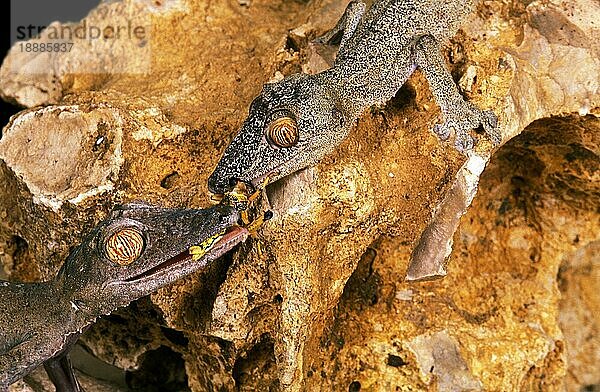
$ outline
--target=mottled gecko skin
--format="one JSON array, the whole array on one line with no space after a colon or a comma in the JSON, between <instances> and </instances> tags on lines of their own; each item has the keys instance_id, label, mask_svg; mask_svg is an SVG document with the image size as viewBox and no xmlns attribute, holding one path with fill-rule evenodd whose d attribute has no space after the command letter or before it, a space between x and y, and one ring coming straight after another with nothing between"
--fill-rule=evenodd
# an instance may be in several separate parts
<instances>
[{"instance_id":1,"label":"mottled gecko skin","mask_svg":"<svg viewBox=\"0 0 600 392\"><path fill-rule=\"evenodd\" d=\"M444 123L435 126L434 131L443 141L453 135L457 149L464 152L475 145L470 131L481 127L494 144L502 141L497 128L497 119L492 111L483 111L463 99L446 66L440 51L440 43L455 35L461 23L474 9L475 0L466 1L448 0L378 0L368 10L362 1L351 2L335 28L317 41L330 44L341 37L339 52L333 67L316 75L296 74L274 83L266 84L261 93L251 104L249 114L240 131L228 147L208 182L210 192L223 193L230 188L231 178L258 185L268 175L274 181L298 170L313 165L330 152L346 138L353 123L364 110L375 104L385 103L392 98L416 68L420 68L430 85L434 96L444 115ZM274 114L283 109L294 115L299 131L299 141L291 147L279 147L270 142L264 134Z\"/></svg>"},{"instance_id":2,"label":"mottled gecko skin","mask_svg":"<svg viewBox=\"0 0 600 392\"><path fill-rule=\"evenodd\" d=\"M202 210L160 208L141 203L131 203L114 209L108 219L99 224L69 255L56 277L50 281L38 283L15 283L0 281L0 392L46 361L46 368L58 391L75 391L79 389L66 354L84 329L99 316L109 314L114 310L200 269L247 238L248 231L236 225L240 213L232 207L221 205ZM108 257L107 243L113 234L134 228L142 239L139 256L127 265L118 265ZM193 260L187 251L190 247L227 230L226 234L198 260ZM120 249L126 254L129 249Z\"/></svg>"}]
</instances>

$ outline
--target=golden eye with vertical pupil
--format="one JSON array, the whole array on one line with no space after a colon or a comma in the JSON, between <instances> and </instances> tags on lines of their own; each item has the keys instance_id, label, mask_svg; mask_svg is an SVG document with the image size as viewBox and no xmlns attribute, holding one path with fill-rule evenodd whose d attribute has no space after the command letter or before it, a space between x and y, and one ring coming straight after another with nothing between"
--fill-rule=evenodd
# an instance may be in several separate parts
<instances>
[{"instance_id":1,"label":"golden eye with vertical pupil","mask_svg":"<svg viewBox=\"0 0 600 392\"><path fill-rule=\"evenodd\" d=\"M141 232L134 228L125 228L114 233L105 241L105 251L108 258L115 263L122 266L129 265L139 258L144 248L144 238Z\"/></svg>"},{"instance_id":2,"label":"golden eye with vertical pupil","mask_svg":"<svg viewBox=\"0 0 600 392\"><path fill-rule=\"evenodd\" d=\"M278 147L286 148L291 147L297 144L299 139L299 132L296 120L289 114L285 113L271 121L268 126L266 133L267 138L270 143Z\"/></svg>"}]
</instances>

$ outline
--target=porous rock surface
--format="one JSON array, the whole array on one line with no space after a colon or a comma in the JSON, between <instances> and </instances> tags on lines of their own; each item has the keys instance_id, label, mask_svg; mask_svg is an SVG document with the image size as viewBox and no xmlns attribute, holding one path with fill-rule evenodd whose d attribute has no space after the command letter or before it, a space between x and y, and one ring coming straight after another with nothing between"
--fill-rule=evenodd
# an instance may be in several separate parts
<instances>
[{"instance_id":1,"label":"porous rock surface","mask_svg":"<svg viewBox=\"0 0 600 392\"><path fill-rule=\"evenodd\" d=\"M130 372L129 385L162 385L164 390L180 388L181 373L192 390L374 390L578 390L600 384L598 367L599 337L598 245L599 167L598 149L600 90L599 4L590 0L573 0L565 2L483 2L462 30L443 50L466 97L498 114L505 144L495 152L481 178L479 192L457 231L446 279L424 283L403 282L410 254L435 209L451 185L464 159L428 131L440 116L424 78L417 72L391 102L362 115L348 139L322 163L270 186L260 205L275 211L275 218L237 251L206 269L98 322L81 340L97 357ZM152 24L150 73L122 72L129 52L91 43L84 55L62 54L47 62L29 58L13 49L0 68L0 93L6 99L33 107L15 116L5 128L0 142L1 258L6 275L13 280L41 280L55 273L70 249L116 203L139 198L167 206L208 206L206 178L245 117L249 103L267 80L298 71L314 72L325 66L328 57L308 42L334 24L346 4L332 1L140 1L104 2L88 18L128 19L134 9L137 17ZM104 59L102 72L74 73L75 61ZM170 352L154 372L148 358L161 349ZM27 70L52 64L43 77L31 77ZM87 389L101 390L106 381L85 380ZM484 140L478 148L483 155L492 151ZM26 390L27 380L11 389Z\"/></svg>"}]
</instances>

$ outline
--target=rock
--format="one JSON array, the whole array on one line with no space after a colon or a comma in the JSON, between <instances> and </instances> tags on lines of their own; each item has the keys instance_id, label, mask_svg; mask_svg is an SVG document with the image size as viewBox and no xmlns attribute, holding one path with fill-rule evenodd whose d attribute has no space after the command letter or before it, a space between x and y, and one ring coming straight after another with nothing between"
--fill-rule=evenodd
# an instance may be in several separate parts
<instances>
[{"instance_id":1,"label":"rock","mask_svg":"<svg viewBox=\"0 0 600 392\"><path fill-rule=\"evenodd\" d=\"M52 106L23 112L11 120L5 129L3 138L0 143L0 157L19 179L23 181L31 193L33 202L44 206L57 212L66 201L76 205L88 197L112 190L122 165L123 123L122 115L115 109L108 107L99 107L92 111L85 111L79 106Z\"/></svg>"},{"instance_id":2,"label":"rock","mask_svg":"<svg viewBox=\"0 0 600 392\"><path fill-rule=\"evenodd\" d=\"M4 130L0 146L1 168L2 172L0 187L3 201L0 213L5 218L0 228L8 243L21 243L24 250L15 249L23 260L11 261L13 278L29 280L53 275L64 260L69 248L87 231L104 216L114 203L135 198L128 194L127 183L132 187L141 186L132 176L140 167L153 161L152 153L158 145L176 137L187 130L171 123L167 133L161 123L165 119L160 109L148 107L142 111L131 102L129 109L108 104L109 95L100 95L95 97L86 96L84 105L73 99L72 104L59 105L27 110L13 117ZM155 165L153 170L140 169L148 176L146 186L164 192L160 185L163 179L174 172L169 166ZM25 258L34 258L36 263L26 262ZM150 122L147 112L154 113Z\"/></svg>"},{"instance_id":3,"label":"rock","mask_svg":"<svg viewBox=\"0 0 600 392\"><path fill-rule=\"evenodd\" d=\"M441 331L431 336L424 335L420 335L411 340L407 345L414 354L421 371L422 377L429 380L432 376L436 378L438 389L445 391L465 391L463 390L475 391L482 390L482 385L480 381L473 379L470 372L459 351L458 343L445 331Z\"/></svg>"},{"instance_id":4,"label":"rock","mask_svg":"<svg viewBox=\"0 0 600 392\"><path fill-rule=\"evenodd\" d=\"M592 180L600 167L598 143L600 120L591 116L583 118L576 116L538 120L496 152L481 178L479 192L454 238L455 250L450 259L448 274L443 280L418 283L402 281L413 244L386 235L373 243L346 284L332 323L323 336L306 374L306 390L347 390L356 385L368 390L452 390L456 385L446 377L479 381L483 390L561 390L563 385L573 391L598 383L597 361L593 361L600 342L593 330L597 324L593 315L597 299L595 280L596 248L600 231L597 209L599 202L598 182ZM438 374L438 362L429 373L434 357L433 341L453 349L448 352L460 355L458 373L446 366ZM403 366L389 366L389 355L402 358Z\"/></svg>"},{"instance_id":5,"label":"rock","mask_svg":"<svg viewBox=\"0 0 600 392\"><path fill-rule=\"evenodd\" d=\"M56 253L64 253L73 239L73 233L63 231L67 228L78 231L90 227L90 218L94 220L95 212L89 208L92 200L113 189L123 162L121 151L123 121L118 111L106 106L90 112L76 106L65 105L28 110L15 116L3 131L4 135L0 142L2 203L1 209L4 219L0 231L19 245L14 251L17 260L13 260L12 275L21 279L32 280L49 277L64 260ZM79 214L88 216L85 222L69 223L64 221L65 217L76 218ZM32 265L32 260L37 260L37 266Z\"/></svg>"},{"instance_id":6,"label":"rock","mask_svg":"<svg viewBox=\"0 0 600 392\"><path fill-rule=\"evenodd\" d=\"M107 74L120 74L127 73L144 74L150 69L151 47L148 43L150 33L152 15L158 15L166 10L172 12L177 1L167 1L165 7L157 7L148 2L126 1L128 2L104 2L93 10L80 23L52 23L35 38L22 43L16 43L11 49L0 70L0 97L26 107L58 103L64 95L70 92L92 90L103 84ZM74 79L73 74L81 74Z\"/></svg>"},{"instance_id":7,"label":"rock","mask_svg":"<svg viewBox=\"0 0 600 392\"><path fill-rule=\"evenodd\" d=\"M151 304L141 301L96 325L81 339L99 358L126 368L149 368L157 350L166 350L164 368L186 371L191 390L228 390L420 390L438 387L492 390L558 390L567 376L577 378L572 385L594 385L595 363L584 359L600 346L596 338L578 346L586 330L577 326L594 308L594 298L580 306L580 283L592 278L578 274L576 258L598 241L597 210L598 133L600 54L595 40L598 5L588 0L571 0L568 7L552 2L486 2L448 45L453 73L464 76L465 95L484 108L493 108L499 116L505 145L496 151L483 140L477 152L492 156L479 181L479 192L458 226L445 280L425 283L403 283L411 251L463 166L465 159L429 132L439 113L424 78L417 72L388 104L365 113L346 141L320 164L269 186L260 208L273 208L275 216L256 237L202 272L151 295ZM88 42L75 52L46 59L22 57L13 48L0 70L0 91L4 98L26 106L51 105L21 113L10 122L0 143L0 201L2 262L10 279L39 280L54 274L72 246L116 203L138 198L163 205L199 207L208 205L206 180L226 145L243 121L249 104L267 79L305 69L314 72L327 61L308 42L331 27L344 4L331 1L298 2L255 0L249 3L184 1L142 2L104 2L86 18L87 24L128 21L135 11L137 24L151 19L153 33L147 43L152 66L147 74L116 72L122 64L145 65L130 42ZM84 60L104 68L78 74L75 62ZM430 353L438 367L432 378L422 375ZM420 349L435 341L443 341L444 353ZM458 367L451 367L445 353L460 362ZM559 288L564 289L565 301L560 307ZM29 67L44 71L32 78Z\"/></svg>"},{"instance_id":8,"label":"rock","mask_svg":"<svg viewBox=\"0 0 600 392\"><path fill-rule=\"evenodd\" d=\"M598 350L598 340L596 331L600 328L600 322L598 309L600 309L598 291L600 274L599 260L600 244L597 240L578 247L563 260L559 272L559 287L561 291L559 326L563 332L566 348L566 360L569 365L569 369L565 382L568 391L589 390L596 386L600 385L600 369L598 369L600 350Z\"/></svg>"}]
</instances>

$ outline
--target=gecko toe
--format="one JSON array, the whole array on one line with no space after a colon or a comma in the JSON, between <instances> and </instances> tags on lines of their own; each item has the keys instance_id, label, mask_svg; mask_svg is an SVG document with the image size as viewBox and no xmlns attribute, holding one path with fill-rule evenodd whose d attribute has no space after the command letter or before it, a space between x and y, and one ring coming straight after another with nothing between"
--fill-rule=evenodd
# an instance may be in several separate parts
<instances>
[{"instance_id":1,"label":"gecko toe","mask_svg":"<svg viewBox=\"0 0 600 392\"><path fill-rule=\"evenodd\" d=\"M502 139L498 127L498 119L492 110L481 110L475 105L470 102L463 101L455 104L453 112L445 113L445 123L434 126L433 131L443 141L453 138L455 147L459 152L464 153L469 150L473 149L477 142L474 133L485 134L494 145L499 145Z\"/></svg>"},{"instance_id":2,"label":"gecko toe","mask_svg":"<svg viewBox=\"0 0 600 392\"><path fill-rule=\"evenodd\" d=\"M445 141L449 139L451 132L450 133L450 128L446 123L442 124L438 124L434 125L433 130L433 131L437 136L440 140Z\"/></svg>"},{"instance_id":3,"label":"gecko toe","mask_svg":"<svg viewBox=\"0 0 600 392\"><path fill-rule=\"evenodd\" d=\"M482 111L481 119L481 123L483 126L485 133L492 143L496 146L500 144L502 140L502 137L498 127L498 119L494 112L490 110Z\"/></svg>"},{"instance_id":4,"label":"gecko toe","mask_svg":"<svg viewBox=\"0 0 600 392\"><path fill-rule=\"evenodd\" d=\"M460 132L456 134L455 142L454 143L455 147L459 152L463 153L470 150L474 147L475 143L475 141L473 137L467 132Z\"/></svg>"}]
</instances>

